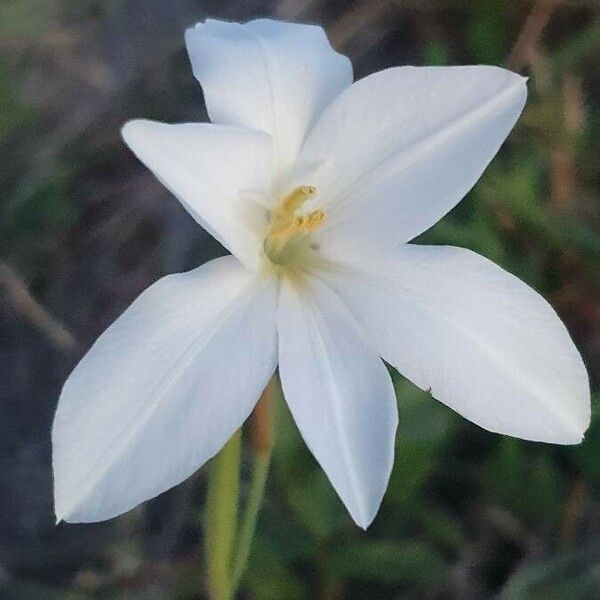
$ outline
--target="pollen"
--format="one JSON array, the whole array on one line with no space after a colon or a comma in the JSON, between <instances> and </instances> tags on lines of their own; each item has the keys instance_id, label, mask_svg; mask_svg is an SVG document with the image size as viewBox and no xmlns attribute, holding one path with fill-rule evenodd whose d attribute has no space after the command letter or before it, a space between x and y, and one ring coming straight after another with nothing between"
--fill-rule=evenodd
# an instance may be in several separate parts
<instances>
[{"instance_id":1,"label":"pollen","mask_svg":"<svg viewBox=\"0 0 600 600\"><path fill-rule=\"evenodd\" d=\"M313 231L320 227L325 218L325 212L319 209L304 213L299 213L306 201L315 194L316 190L313 186L299 186L281 200L279 204L271 214L269 223L263 246L266 255L273 264L280 265L288 264L295 258L301 256L306 248L305 242Z\"/></svg>"}]
</instances>

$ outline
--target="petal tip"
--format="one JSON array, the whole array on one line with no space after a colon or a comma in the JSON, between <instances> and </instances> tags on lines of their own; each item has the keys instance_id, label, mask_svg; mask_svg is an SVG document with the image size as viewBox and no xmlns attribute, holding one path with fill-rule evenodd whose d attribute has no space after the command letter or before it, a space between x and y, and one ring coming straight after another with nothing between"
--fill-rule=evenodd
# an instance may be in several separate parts
<instances>
[{"instance_id":1,"label":"petal tip","mask_svg":"<svg viewBox=\"0 0 600 600\"><path fill-rule=\"evenodd\" d=\"M63 522L67 523L71 522L69 514L71 511L65 509L64 502L60 502L57 497L56 488L55 489L54 511L55 515L55 524L56 526Z\"/></svg>"},{"instance_id":2,"label":"petal tip","mask_svg":"<svg viewBox=\"0 0 600 600\"><path fill-rule=\"evenodd\" d=\"M135 142L142 130L142 124L147 121L143 119L134 119L126 122L121 128L121 137L127 146L131 148Z\"/></svg>"},{"instance_id":3,"label":"petal tip","mask_svg":"<svg viewBox=\"0 0 600 600\"><path fill-rule=\"evenodd\" d=\"M569 435L569 436L556 441L550 441L550 443L554 443L560 445L571 446L575 446L580 444L584 441L585 437L583 434L577 434L573 435Z\"/></svg>"},{"instance_id":4,"label":"petal tip","mask_svg":"<svg viewBox=\"0 0 600 600\"><path fill-rule=\"evenodd\" d=\"M68 517L65 511L61 509L56 500L55 501L55 526L58 526L61 522L65 522L65 523L69 521Z\"/></svg>"},{"instance_id":5,"label":"petal tip","mask_svg":"<svg viewBox=\"0 0 600 600\"><path fill-rule=\"evenodd\" d=\"M121 135L123 139L127 142L130 137L140 131L142 125L148 122L146 119L133 119L126 122L121 128Z\"/></svg>"},{"instance_id":6,"label":"petal tip","mask_svg":"<svg viewBox=\"0 0 600 600\"><path fill-rule=\"evenodd\" d=\"M378 513L382 502L382 495L377 502L373 503L372 499L366 498L359 502L357 498L355 506L351 507L345 502L346 505L352 519L359 528L365 531L370 527ZM372 504L371 507L367 504Z\"/></svg>"},{"instance_id":7,"label":"petal tip","mask_svg":"<svg viewBox=\"0 0 600 600\"><path fill-rule=\"evenodd\" d=\"M138 118L127 121L121 128L121 136L126 145L137 155L139 150L143 149L144 145L148 143L148 136L161 131L161 126L164 128L165 124L160 122L142 118Z\"/></svg>"},{"instance_id":8,"label":"petal tip","mask_svg":"<svg viewBox=\"0 0 600 600\"><path fill-rule=\"evenodd\" d=\"M206 22L200 21L186 28L184 34L184 39L186 43L189 43L191 36L198 33L198 32L206 27Z\"/></svg>"},{"instance_id":9,"label":"petal tip","mask_svg":"<svg viewBox=\"0 0 600 600\"><path fill-rule=\"evenodd\" d=\"M353 519L358 527L363 531L366 532L373 522L376 515L376 513L369 516L364 516L364 515L353 517Z\"/></svg>"},{"instance_id":10,"label":"petal tip","mask_svg":"<svg viewBox=\"0 0 600 600\"><path fill-rule=\"evenodd\" d=\"M569 437L569 441L565 442L569 445L579 445L585 441L585 434L589 426L589 422L588 424L580 428L572 433Z\"/></svg>"}]
</instances>

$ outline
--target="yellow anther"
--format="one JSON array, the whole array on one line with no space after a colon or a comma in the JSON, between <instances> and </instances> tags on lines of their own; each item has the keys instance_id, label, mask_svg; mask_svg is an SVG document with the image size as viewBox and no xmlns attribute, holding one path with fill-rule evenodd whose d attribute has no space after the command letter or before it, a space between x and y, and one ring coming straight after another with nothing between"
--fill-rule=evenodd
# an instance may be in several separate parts
<instances>
[{"instance_id":1,"label":"yellow anther","mask_svg":"<svg viewBox=\"0 0 600 600\"><path fill-rule=\"evenodd\" d=\"M292 213L303 205L309 197L313 195L316 191L316 188L312 186L300 186L296 188L287 196L282 200L278 209L284 211Z\"/></svg>"},{"instance_id":2,"label":"yellow anther","mask_svg":"<svg viewBox=\"0 0 600 600\"><path fill-rule=\"evenodd\" d=\"M325 213L321 210L316 210L308 214L307 222L306 225L311 231L319 227L323 221L325 217Z\"/></svg>"},{"instance_id":3,"label":"yellow anther","mask_svg":"<svg viewBox=\"0 0 600 600\"><path fill-rule=\"evenodd\" d=\"M325 217L325 213L318 209L302 215L296 215L296 211L317 191L313 186L301 186L296 188L280 202L277 208L273 211L263 246L267 256L274 264L286 264L296 254L306 237L313 231L320 226Z\"/></svg>"}]
</instances>

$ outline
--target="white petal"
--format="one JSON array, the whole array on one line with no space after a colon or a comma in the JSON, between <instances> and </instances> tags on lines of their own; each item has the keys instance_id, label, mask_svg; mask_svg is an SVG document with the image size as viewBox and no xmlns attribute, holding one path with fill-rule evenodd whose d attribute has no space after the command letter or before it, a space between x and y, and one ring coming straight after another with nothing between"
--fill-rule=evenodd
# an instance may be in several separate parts
<instances>
[{"instance_id":1,"label":"white petal","mask_svg":"<svg viewBox=\"0 0 600 600\"><path fill-rule=\"evenodd\" d=\"M123 128L122 134L125 141L137 156L178 199L193 217L200 224L240 260L249 266L256 266L261 251L260 237L266 224L266 210L258 204L248 201L249 193L266 198L271 194L273 169L272 140L267 134L242 128L196 123L172 125L145 120L129 121Z\"/></svg>"},{"instance_id":2,"label":"white petal","mask_svg":"<svg viewBox=\"0 0 600 600\"><path fill-rule=\"evenodd\" d=\"M510 131L522 110L526 95L525 78L497 67L472 66L468 67L403 67L387 69L360 80L345 90L325 111L309 135L300 155L297 177L306 185L316 185L319 202L328 214L325 223L318 233L324 249L338 256L389 248L410 240L431 226L453 207L473 186ZM310 181L306 176L311 164L322 164Z\"/></svg>"},{"instance_id":3,"label":"white petal","mask_svg":"<svg viewBox=\"0 0 600 600\"><path fill-rule=\"evenodd\" d=\"M362 268L362 274L330 273L331 283L361 322L381 356L417 385L462 415L485 429L526 439L564 444L579 443L590 422L590 391L585 367L566 329L550 305L538 294L518 279L479 255L461 248L406 245L384 264Z\"/></svg>"},{"instance_id":4,"label":"white petal","mask_svg":"<svg viewBox=\"0 0 600 600\"><path fill-rule=\"evenodd\" d=\"M275 323L276 295L273 282L250 279L246 270L232 257L224 257L187 273L167 276L148 288L97 341L71 374L62 391L53 426L53 459L55 487L55 511L58 519L73 522L92 522L114 517L181 482L217 452L249 414L276 366L276 340Z\"/></svg>"},{"instance_id":5,"label":"white petal","mask_svg":"<svg viewBox=\"0 0 600 600\"><path fill-rule=\"evenodd\" d=\"M274 138L277 158L283 170L290 167L309 128L326 105L352 82L352 66L347 58L333 51L322 28L310 25L294 24L264 19L259 19L243 24L207 20L186 31L186 42L194 74L201 84L211 120L217 123L243 125L269 133Z\"/></svg>"},{"instance_id":6,"label":"white petal","mask_svg":"<svg viewBox=\"0 0 600 600\"><path fill-rule=\"evenodd\" d=\"M375 352L367 346L353 318L333 293L315 280L298 289L288 282L282 282L279 312L279 368L284 394L296 423L309 448L326 473L341 499L358 525L365 528L372 522L385 491L393 463L394 439L398 419L394 391L387 370Z\"/></svg>"}]
</instances>

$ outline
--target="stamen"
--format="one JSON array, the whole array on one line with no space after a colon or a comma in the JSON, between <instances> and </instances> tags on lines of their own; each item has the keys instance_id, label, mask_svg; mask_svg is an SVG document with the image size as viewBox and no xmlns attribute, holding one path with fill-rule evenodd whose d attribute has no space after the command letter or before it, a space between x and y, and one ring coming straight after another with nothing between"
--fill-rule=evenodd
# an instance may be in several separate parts
<instances>
[{"instance_id":1,"label":"stamen","mask_svg":"<svg viewBox=\"0 0 600 600\"><path fill-rule=\"evenodd\" d=\"M309 234L320 226L325 218L325 214L322 210L318 209L302 215L296 215L296 211L317 191L313 186L301 186L296 188L282 200L271 216L270 222L263 246L266 254L271 261L276 264L286 264L297 251L300 244Z\"/></svg>"}]
</instances>

